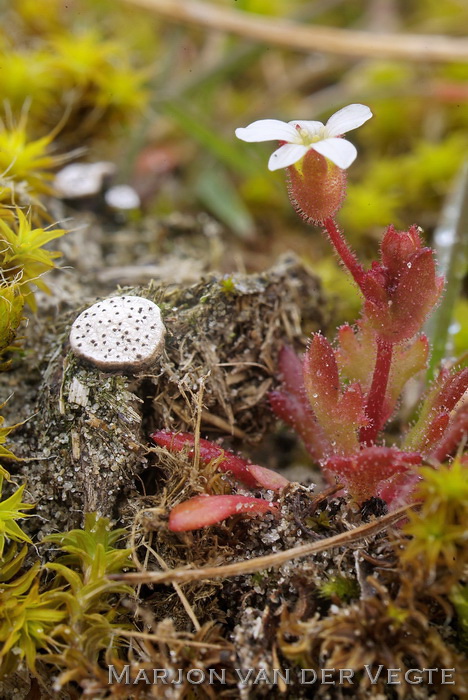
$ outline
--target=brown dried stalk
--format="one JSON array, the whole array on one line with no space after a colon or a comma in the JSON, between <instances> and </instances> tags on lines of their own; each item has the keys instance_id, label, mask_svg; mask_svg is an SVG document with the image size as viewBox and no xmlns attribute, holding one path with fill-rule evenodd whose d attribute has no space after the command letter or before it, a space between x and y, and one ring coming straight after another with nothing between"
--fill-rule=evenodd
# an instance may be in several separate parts
<instances>
[{"instance_id":1,"label":"brown dried stalk","mask_svg":"<svg viewBox=\"0 0 468 700\"><path fill-rule=\"evenodd\" d=\"M252 13L220 7L201 0L124 0L130 3L150 10L157 14L174 21L199 25L219 31L231 32L263 43L306 52L320 51L329 54L362 57L369 57L428 62L463 62L468 60L468 40L464 38L436 35L389 33L375 33L314 25L302 25L293 21L260 16Z\"/></svg>"},{"instance_id":2,"label":"brown dried stalk","mask_svg":"<svg viewBox=\"0 0 468 700\"><path fill-rule=\"evenodd\" d=\"M223 578L253 573L261 570L279 566L288 561L314 554L330 549L347 545L380 532L405 516L412 506L404 506L391 513L373 522L365 524L354 529L334 536L295 547L284 551L262 556L228 565L188 569L184 567L162 572L143 572L112 575L108 578L115 580L122 580L132 584L151 583L164 583L169 584L217 578Z\"/></svg>"}]
</instances>

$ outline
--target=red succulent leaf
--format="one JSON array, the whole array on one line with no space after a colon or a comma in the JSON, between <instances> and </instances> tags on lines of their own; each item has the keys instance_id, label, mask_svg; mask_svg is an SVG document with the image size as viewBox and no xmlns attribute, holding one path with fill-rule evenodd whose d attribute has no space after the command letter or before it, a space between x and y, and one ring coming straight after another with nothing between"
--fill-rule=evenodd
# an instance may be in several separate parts
<instances>
[{"instance_id":1,"label":"red succulent leaf","mask_svg":"<svg viewBox=\"0 0 468 700\"><path fill-rule=\"evenodd\" d=\"M169 530L176 532L189 531L209 526L220 522L233 515L239 514L256 515L262 515L267 512L277 513L277 508L274 503L257 498L239 495L200 495L183 502L174 507L169 515Z\"/></svg>"},{"instance_id":2,"label":"red succulent leaf","mask_svg":"<svg viewBox=\"0 0 468 700\"><path fill-rule=\"evenodd\" d=\"M217 467L219 471L232 473L234 477L251 487L260 487L277 491L287 486L290 482L278 473L245 460L213 443L207 440L199 439L199 455L202 463L207 464L213 460L219 460ZM195 450L195 436L189 433L175 433L168 431L157 431L150 436L155 443L168 449L173 452L179 452L189 447L188 456L193 457Z\"/></svg>"},{"instance_id":3,"label":"red succulent leaf","mask_svg":"<svg viewBox=\"0 0 468 700\"><path fill-rule=\"evenodd\" d=\"M406 436L404 443L405 448L415 449L434 458L444 460L456 447L449 438L446 444L446 434L456 435L459 431L454 425L454 421L458 421L459 426L463 426L463 420L457 417L459 413L452 417L450 415L462 400L468 388L468 367L452 374L449 369L442 369L427 394L420 407L418 419ZM463 438L463 429L458 438L458 442ZM463 405L460 410L463 416Z\"/></svg>"},{"instance_id":4,"label":"red succulent leaf","mask_svg":"<svg viewBox=\"0 0 468 700\"><path fill-rule=\"evenodd\" d=\"M426 434L426 441L424 447L425 452L436 445L442 438L450 422L450 416L448 412L441 412L433 419L428 428Z\"/></svg>"},{"instance_id":5,"label":"red succulent leaf","mask_svg":"<svg viewBox=\"0 0 468 700\"><path fill-rule=\"evenodd\" d=\"M431 458L441 463L445 461L455 453L463 439L468 433L468 403L465 403L458 409L452 419L441 440L430 454Z\"/></svg>"},{"instance_id":6,"label":"red succulent leaf","mask_svg":"<svg viewBox=\"0 0 468 700\"><path fill-rule=\"evenodd\" d=\"M283 381L283 385L286 390L297 395L299 389L303 388L304 381L303 378L303 365L301 359L299 358L291 347L286 345L280 351L278 359L278 368L281 374Z\"/></svg>"},{"instance_id":7,"label":"red succulent leaf","mask_svg":"<svg viewBox=\"0 0 468 700\"><path fill-rule=\"evenodd\" d=\"M377 341L377 333L365 319L360 319L353 328L347 323L338 329L338 346L336 356L341 376L352 382L359 382L362 390L367 393L372 381L372 372L370 368L374 367L376 359Z\"/></svg>"},{"instance_id":8,"label":"red succulent leaf","mask_svg":"<svg viewBox=\"0 0 468 700\"><path fill-rule=\"evenodd\" d=\"M339 409L345 419L355 424L359 424L361 426L365 426L367 423L367 419L365 411L365 398L360 383L356 382L348 386L345 390L339 402Z\"/></svg>"},{"instance_id":9,"label":"red succulent leaf","mask_svg":"<svg viewBox=\"0 0 468 700\"><path fill-rule=\"evenodd\" d=\"M297 433L314 461L318 462L329 452L330 446L324 435L310 406L305 398L299 398L289 393L280 391L272 391L268 395L271 408L274 414Z\"/></svg>"},{"instance_id":10,"label":"red succulent leaf","mask_svg":"<svg viewBox=\"0 0 468 700\"><path fill-rule=\"evenodd\" d=\"M306 396L303 377L302 362L290 347L284 346L280 352L278 362L283 381L282 389L270 392L268 396L271 407L276 416L290 426L300 436L313 459L318 462L330 451L330 445L321 428Z\"/></svg>"},{"instance_id":11,"label":"red succulent leaf","mask_svg":"<svg viewBox=\"0 0 468 700\"><path fill-rule=\"evenodd\" d=\"M397 475L406 473L412 466L420 464L422 460L420 453L405 453L395 448L371 446L349 456L334 456L327 460L323 466L324 470L330 473L345 485L346 489L355 500L361 503L371 497L378 495L380 486L387 480Z\"/></svg>"},{"instance_id":12,"label":"red succulent leaf","mask_svg":"<svg viewBox=\"0 0 468 700\"><path fill-rule=\"evenodd\" d=\"M363 392L367 394L370 388L373 376L369 368L375 367L377 351L377 333L371 326L368 319L362 318L356 324L354 328L346 324L339 328L338 337L339 344L336 354L340 372L349 382L359 382ZM413 339L397 345L393 347L392 359L381 417L383 424L391 417L403 388L407 381L418 372L425 369L429 352L429 344L426 336L422 334Z\"/></svg>"},{"instance_id":13,"label":"red succulent leaf","mask_svg":"<svg viewBox=\"0 0 468 700\"><path fill-rule=\"evenodd\" d=\"M385 501L392 510L409 503L414 500L414 493L417 485L422 478L417 471L408 471L410 470L398 474L383 482L377 488L376 496Z\"/></svg>"},{"instance_id":14,"label":"red succulent leaf","mask_svg":"<svg viewBox=\"0 0 468 700\"><path fill-rule=\"evenodd\" d=\"M459 371L452 375L443 373L446 377L443 388L440 392L438 397L434 405L435 408L440 408L447 411L451 411L466 392L468 388L468 367Z\"/></svg>"},{"instance_id":15,"label":"red succulent leaf","mask_svg":"<svg viewBox=\"0 0 468 700\"><path fill-rule=\"evenodd\" d=\"M394 352L387 390L387 395L385 405L385 420L389 419L393 412L399 397L406 383L416 374L426 368L429 355L429 342L425 334L421 334L414 339L394 347Z\"/></svg>"},{"instance_id":16,"label":"red succulent leaf","mask_svg":"<svg viewBox=\"0 0 468 700\"><path fill-rule=\"evenodd\" d=\"M247 462L246 464L246 468L250 474L256 481L256 486L275 491L283 489L290 484L290 481L277 472L253 463ZM240 480L243 480L239 477Z\"/></svg>"},{"instance_id":17,"label":"red succulent leaf","mask_svg":"<svg viewBox=\"0 0 468 700\"><path fill-rule=\"evenodd\" d=\"M310 403L315 410L326 411L334 408L338 402L340 386L338 368L333 348L327 339L319 333L313 335L312 340L304 358L304 384Z\"/></svg>"},{"instance_id":18,"label":"red succulent leaf","mask_svg":"<svg viewBox=\"0 0 468 700\"><path fill-rule=\"evenodd\" d=\"M328 340L317 332L313 337L308 350L304 357L304 383L309 401L323 431L333 447L333 451L339 453L353 453L359 448L358 433L359 427L366 424L365 405L365 399L359 383L354 383L341 393L338 366L334 350Z\"/></svg>"},{"instance_id":19,"label":"red succulent leaf","mask_svg":"<svg viewBox=\"0 0 468 700\"><path fill-rule=\"evenodd\" d=\"M341 352L347 353L349 355L353 355L360 347L355 333L351 325L346 323L338 328L338 339Z\"/></svg>"}]
</instances>

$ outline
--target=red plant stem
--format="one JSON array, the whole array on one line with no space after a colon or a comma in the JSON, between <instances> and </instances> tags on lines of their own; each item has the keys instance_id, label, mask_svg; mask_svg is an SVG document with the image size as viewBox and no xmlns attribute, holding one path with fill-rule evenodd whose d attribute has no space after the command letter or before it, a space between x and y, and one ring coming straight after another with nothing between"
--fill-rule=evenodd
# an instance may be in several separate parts
<instances>
[{"instance_id":1,"label":"red plant stem","mask_svg":"<svg viewBox=\"0 0 468 700\"><path fill-rule=\"evenodd\" d=\"M377 352L375 365L372 382L368 396L366 408L366 415L370 424L362 428L360 432L360 442L368 446L373 444L381 427L383 409L386 391L392 359L393 347L393 343L378 335L377 342Z\"/></svg>"},{"instance_id":2,"label":"red plant stem","mask_svg":"<svg viewBox=\"0 0 468 700\"><path fill-rule=\"evenodd\" d=\"M329 218L323 221L323 225L328 236L337 253L359 287L364 295L363 282L365 272L354 253L351 249L332 218Z\"/></svg>"}]
</instances>

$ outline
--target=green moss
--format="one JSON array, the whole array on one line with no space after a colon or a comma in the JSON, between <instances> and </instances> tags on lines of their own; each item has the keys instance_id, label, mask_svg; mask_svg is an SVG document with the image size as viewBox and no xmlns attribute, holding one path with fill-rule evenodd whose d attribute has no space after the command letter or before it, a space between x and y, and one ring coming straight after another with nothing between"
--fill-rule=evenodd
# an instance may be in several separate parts
<instances>
[{"instance_id":1,"label":"green moss","mask_svg":"<svg viewBox=\"0 0 468 700\"><path fill-rule=\"evenodd\" d=\"M319 588L319 595L324 598L328 598L332 599L337 598L341 601L346 602L359 597L360 588L356 580L342 576L335 576L322 584Z\"/></svg>"},{"instance_id":2,"label":"green moss","mask_svg":"<svg viewBox=\"0 0 468 700\"><path fill-rule=\"evenodd\" d=\"M466 535L468 524L468 465L459 456L449 465L441 465L437 470L430 467L423 467L418 470L422 478L415 497L423 503L419 511L409 511L409 520L403 529L411 538L400 555L404 561L417 561L427 570L434 572L436 567L445 568L450 575L456 576L458 572L462 572L467 560Z\"/></svg>"},{"instance_id":3,"label":"green moss","mask_svg":"<svg viewBox=\"0 0 468 700\"><path fill-rule=\"evenodd\" d=\"M21 529L16 521L29 516L22 511L34 508L34 505L22 502L22 496L26 485L22 485L8 498L0 502L0 563L2 560L6 542L11 541L32 543L30 539ZM0 496L2 489L2 477L0 474Z\"/></svg>"},{"instance_id":4,"label":"green moss","mask_svg":"<svg viewBox=\"0 0 468 700\"><path fill-rule=\"evenodd\" d=\"M83 528L49 536L44 541L58 545L61 555L55 562L42 567L38 560L20 574L20 569L24 567L27 550L25 546L18 555L15 544L11 544L0 564L0 580L2 584L0 592L0 641L4 643L0 655L0 676L11 673L24 658L30 671L35 672L38 657L65 671L72 671L77 664L85 668L97 663L102 649L114 654L122 641L115 629L121 625L122 610L118 604L118 596L134 593L130 586L108 580L107 576L133 567L129 549L122 549L114 546L127 533L121 529L112 529L108 520L93 514L87 514ZM9 519L3 520L5 536L10 540L30 540L14 522L25 515L21 510L32 506L20 503L23 486L12 497L0 505L0 525L2 521L2 506L8 507ZM44 575L47 569L57 574L51 583L47 583Z\"/></svg>"},{"instance_id":5,"label":"green moss","mask_svg":"<svg viewBox=\"0 0 468 700\"><path fill-rule=\"evenodd\" d=\"M231 294L235 293L235 289L236 289L234 280L230 277L224 277L219 283L222 290L225 294Z\"/></svg>"},{"instance_id":6,"label":"green moss","mask_svg":"<svg viewBox=\"0 0 468 700\"><path fill-rule=\"evenodd\" d=\"M460 645L463 650L468 651L468 585L458 585L454 587L449 597L453 605L454 605L457 616L457 623L459 634Z\"/></svg>"}]
</instances>

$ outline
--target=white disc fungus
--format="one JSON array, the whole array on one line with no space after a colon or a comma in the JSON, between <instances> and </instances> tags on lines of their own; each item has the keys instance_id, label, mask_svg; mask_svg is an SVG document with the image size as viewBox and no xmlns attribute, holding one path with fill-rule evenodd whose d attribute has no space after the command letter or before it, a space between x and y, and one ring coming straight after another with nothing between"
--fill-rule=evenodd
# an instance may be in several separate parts
<instances>
[{"instance_id":1,"label":"white disc fungus","mask_svg":"<svg viewBox=\"0 0 468 700\"><path fill-rule=\"evenodd\" d=\"M61 170L57 174L54 181L54 187L59 197L70 199L77 199L89 197L96 195L101 191L106 180L110 179L116 173L116 167L112 162L103 161L95 163L75 163L67 165Z\"/></svg>"},{"instance_id":2,"label":"white disc fungus","mask_svg":"<svg viewBox=\"0 0 468 700\"><path fill-rule=\"evenodd\" d=\"M107 299L95 304L80 314L72 325L70 336L71 348L76 355L85 359L104 371L137 371L149 367L162 352L164 345L165 326L162 321L159 306L144 298L135 296L120 296Z\"/></svg>"}]
</instances>

